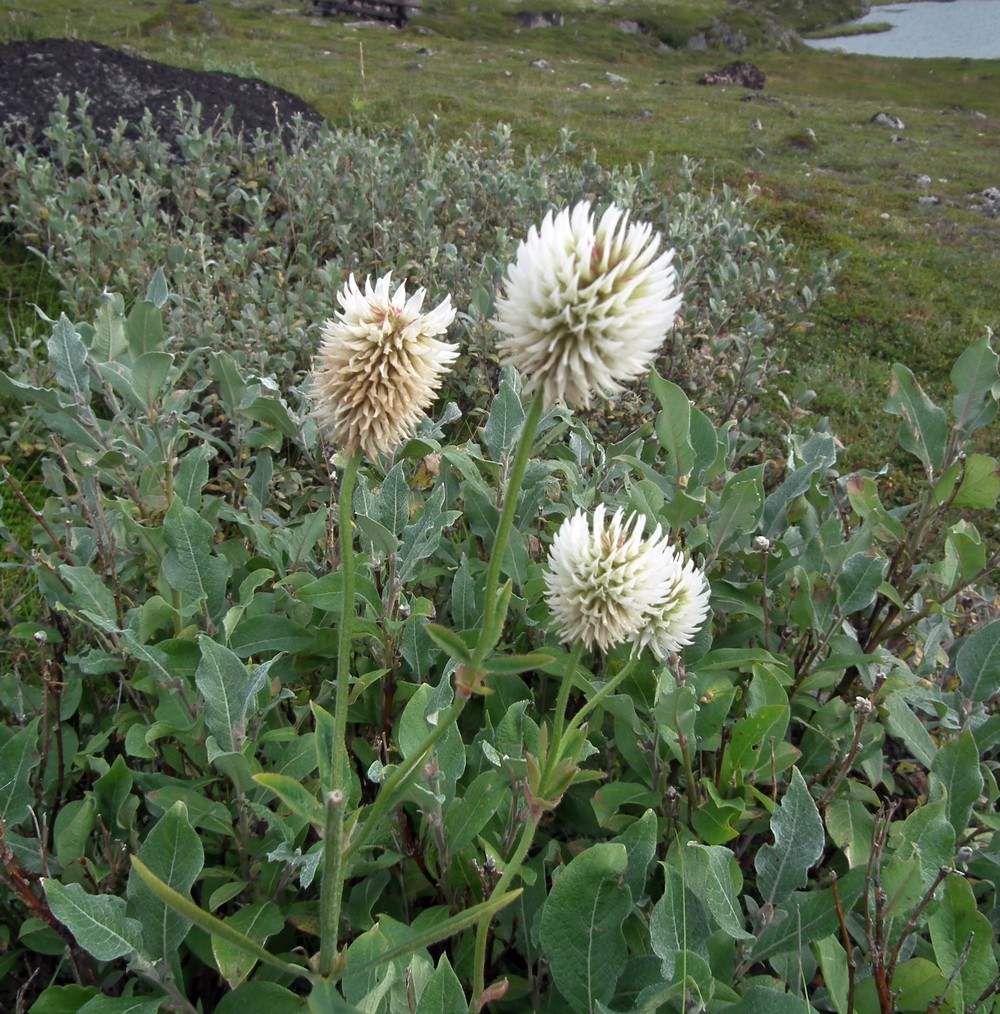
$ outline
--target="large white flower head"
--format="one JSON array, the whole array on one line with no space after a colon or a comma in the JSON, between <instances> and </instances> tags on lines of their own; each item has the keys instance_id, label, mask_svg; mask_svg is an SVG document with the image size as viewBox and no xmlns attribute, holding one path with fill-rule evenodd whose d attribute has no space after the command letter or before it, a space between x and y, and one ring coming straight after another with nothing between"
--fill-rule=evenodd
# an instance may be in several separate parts
<instances>
[{"instance_id":1,"label":"large white flower head","mask_svg":"<svg viewBox=\"0 0 1000 1014\"><path fill-rule=\"evenodd\" d=\"M391 273L379 278L373 287L369 277L362 292L353 275L336 296L341 309L322 326L321 343L313 363L312 392L317 420L349 454L361 449L369 458L392 451L406 440L433 401L443 377L458 355L458 346L438 340L456 318L449 296L428 313L420 313L426 291L422 287L407 299L404 282L390 294Z\"/></svg>"},{"instance_id":2,"label":"large white flower head","mask_svg":"<svg viewBox=\"0 0 1000 1014\"><path fill-rule=\"evenodd\" d=\"M667 558L667 565L661 576L661 585L666 593L662 603L651 610L646 623L631 638L637 652L648 646L660 662L692 642L704 623L709 611L710 589L704 573L696 568L690 560L686 562L673 548L665 546L664 551Z\"/></svg>"},{"instance_id":3,"label":"large white flower head","mask_svg":"<svg viewBox=\"0 0 1000 1014\"><path fill-rule=\"evenodd\" d=\"M661 554L654 548L659 535L659 527L650 543L643 539L644 516L634 514L627 523L620 508L605 526L605 508L603 504L596 508L591 527L581 510L561 525L552 542L545 579L549 609L565 643L581 642L588 647L605 651L627 640L644 626L649 613L661 604L663 595L659 570Z\"/></svg>"},{"instance_id":4,"label":"large white flower head","mask_svg":"<svg viewBox=\"0 0 1000 1014\"><path fill-rule=\"evenodd\" d=\"M588 201L554 215L550 210L539 229L533 225L508 268L503 292L498 296L496 328L506 336L499 342L500 362L516 367L523 376L526 392L542 387L546 407L562 402L574 408L588 408L593 394L605 396L622 390L622 384L643 375L673 324L680 304L672 249L658 253L662 237L648 224L629 223L628 213L612 204L596 223Z\"/></svg>"}]
</instances>

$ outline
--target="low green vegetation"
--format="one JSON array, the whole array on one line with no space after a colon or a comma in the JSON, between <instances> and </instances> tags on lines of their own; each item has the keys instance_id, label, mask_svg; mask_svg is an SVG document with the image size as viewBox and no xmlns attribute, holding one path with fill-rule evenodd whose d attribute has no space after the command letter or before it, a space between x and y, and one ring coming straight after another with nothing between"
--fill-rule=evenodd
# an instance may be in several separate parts
<instances>
[{"instance_id":1,"label":"low green vegetation","mask_svg":"<svg viewBox=\"0 0 1000 1014\"><path fill-rule=\"evenodd\" d=\"M561 27L514 31L515 4L436 3L402 32L242 4L35 4L5 8L12 37L75 33L190 67L252 71L305 97L329 118L331 129L247 139L180 109L174 137L114 135L98 147L72 97L53 114L45 150L0 152L2 279L3 648L0 693L0 1007L27 1014L522 1014L1000 1012L1000 788L1000 620L997 613L1000 369L996 346L997 222L981 216L970 196L994 185L999 62L865 60L806 51L776 23L811 28L848 12L824 5L769 11L718 4L566 4ZM674 246L683 307L646 379L578 411L543 399L498 353L498 299L528 229L580 201L622 206ZM371 459L317 425L311 361L346 281L391 273L431 309L450 295L458 314L444 337L463 351L422 423ZM743 39L768 81L762 93L696 83L735 54L678 49L698 35ZM603 262L583 233L546 249L568 320L583 319L575 278ZM409 310L374 305L356 340L359 362ZM600 313L635 320L630 285L605 276ZM559 329L554 357L600 347L587 327L571 350ZM611 518L645 518L631 540ZM895 129L871 121L879 110L905 121ZM586 536L560 543L574 517Z\"/></svg>"}]
</instances>

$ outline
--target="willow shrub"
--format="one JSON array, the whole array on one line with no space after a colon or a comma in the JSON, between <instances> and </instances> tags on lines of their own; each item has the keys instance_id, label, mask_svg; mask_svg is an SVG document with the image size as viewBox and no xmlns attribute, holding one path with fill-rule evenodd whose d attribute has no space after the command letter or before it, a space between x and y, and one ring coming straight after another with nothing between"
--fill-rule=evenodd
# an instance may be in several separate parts
<instances>
[{"instance_id":1,"label":"willow shrub","mask_svg":"<svg viewBox=\"0 0 1000 1014\"><path fill-rule=\"evenodd\" d=\"M577 152L568 131L553 150L520 152L506 126L445 144L430 127L411 123L402 133L367 135L356 131L296 129L287 148L278 133L236 136L225 123L202 126L197 110L178 109L175 134L164 138L142 123L137 141L125 137L125 122L111 138L96 137L82 96L71 114L68 99L52 117L43 148L0 146L0 221L39 256L62 290L60 308L76 319L89 318L102 291L143 292L156 265L163 265L176 298L163 309L178 348L228 350L287 386L307 367L315 345L314 324L329 314L332 295L351 274L377 277L392 269L397 279L435 285L464 310L463 363L453 382L455 399L471 412L496 385L492 297L520 237L554 205L616 202L660 230L675 248L688 310L659 363L660 373L684 387L715 418L743 417L782 359L782 342L837 273L835 261L799 268L791 244L756 222L751 199L724 186L712 191L693 185L694 164L682 164L677 193L667 193L651 166L608 170L592 154Z\"/></svg>"},{"instance_id":2,"label":"willow shrub","mask_svg":"<svg viewBox=\"0 0 1000 1014\"><path fill-rule=\"evenodd\" d=\"M671 382L650 374L656 420L608 448L565 409L545 412L527 443L518 376L505 370L480 422L468 424L450 402L382 469L365 466L337 525L338 492L302 398L220 348L203 377L161 323L172 299L160 270L126 315L121 296L106 294L91 322L52 321L45 384L3 374L1 390L52 435L31 545L10 544L10 557L37 581L46 611L15 626L18 664L1 681L0 802L3 836L4 979L40 993L31 1011L419 1011L745 1011L992 1010L996 1008L1000 626L987 582L996 563L973 520L997 509L998 462L968 449L970 435L997 417L1000 377L988 335L973 342L955 364L952 405L932 405L903 366L894 367L887 410L900 416L899 443L919 460L926 478L916 503L887 507L880 472L838 475L836 439L821 429L790 440L785 473L768 489L763 466L735 462L734 424L719 428ZM714 617L680 659L656 666L644 655L619 682L628 652L569 657L549 630L541 576L548 539L566 513L601 501L639 511L665 527L710 576ZM341 782L343 906L332 927L320 903L327 812ZM333 661L343 647L349 664L344 769L334 771ZM354 565L353 612L342 598L345 551ZM487 557L498 561L499 596L486 603ZM517 457L524 484L516 503L503 498ZM473 672L465 662L481 641L488 648ZM513 526L497 548L505 505ZM351 615L349 644L337 636Z\"/></svg>"}]
</instances>

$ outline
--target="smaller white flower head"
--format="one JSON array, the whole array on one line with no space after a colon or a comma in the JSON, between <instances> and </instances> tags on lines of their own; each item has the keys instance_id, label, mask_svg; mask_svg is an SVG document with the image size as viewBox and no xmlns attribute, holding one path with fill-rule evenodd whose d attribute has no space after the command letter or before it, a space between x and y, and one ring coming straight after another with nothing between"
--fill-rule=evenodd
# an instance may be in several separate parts
<instances>
[{"instance_id":1,"label":"smaller white flower head","mask_svg":"<svg viewBox=\"0 0 1000 1014\"><path fill-rule=\"evenodd\" d=\"M651 544L643 539L644 516L635 514L626 524L620 508L605 526L605 508L603 504L595 509L592 528L582 510L567 519L558 530L551 545L545 579L549 609L565 643L581 642L588 647L605 651L627 640L644 626L649 613L661 603L660 553L649 550L659 537L658 527Z\"/></svg>"},{"instance_id":2,"label":"smaller white flower head","mask_svg":"<svg viewBox=\"0 0 1000 1014\"><path fill-rule=\"evenodd\" d=\"M661 549L664 559L661 574L661 587L664 593L662 602L650 611L646 624L631 637L637 653L647 646L659 661L663 661L671 654L692 643L709 613L710 589L706 576L689 561L685 562L678 552L664 543Z\"/></svg>"},{"instance_id":3,"label":"smaller white flower head","mask_svg":"<svg viewBox=\"0 0 1000 1014\"><path fill-rule=\"evenodd\" d=\"M312 390L317 420L349 454L361 449L370 458L390 452L406 440L433 401L443 377L458 355L458 346L438 340L456 318L448 295L435 309L420 313L425 293L423 287L407 298L403 283L390 294L391 273L379 278L373 287L368 277L363 293L352 276L336 297L341 309L323 325L320 345L313 365Z\"/></svg>"},{"instance_id":4,"label":"smaller white flower head","mask_svg":"<svg viewBox=\"0 0 1000 1014\"><path fill-rule=\"evenodd\" d=\"M496 328L506 336L499 342L500 363L516 367L523 376L526 393L541 386L546 407L562 402L573 408L588 407L593 394L605 396L622 390L622 383L642 377L673 323L680 305L672 249L658 254L661 238L649 224L629 223L628 214L612 204L596 223L588 201L554 215L550 210L539 229L532 226L507 271L503 293L498 296Z\"/></svg>"}]
</instances>

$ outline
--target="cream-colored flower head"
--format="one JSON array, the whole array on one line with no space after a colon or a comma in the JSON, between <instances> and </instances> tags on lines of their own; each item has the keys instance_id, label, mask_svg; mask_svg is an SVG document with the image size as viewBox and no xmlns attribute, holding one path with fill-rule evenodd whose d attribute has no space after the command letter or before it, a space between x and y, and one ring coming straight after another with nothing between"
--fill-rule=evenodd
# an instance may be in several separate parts
<instances>
[{"instance_id":1,"label":"cream-colored flower head","mask_svg":"<svg viewBox=\"0 0 1000 1014\"><path fill-rule=\"evenodd\" d=\"M372 460L379 453L389 453L406 440L433 401L443 377L458 355L458 346L438 340L456 317L448 295L435 309L420 313L426 290L420 289L407 299L404 283L390 294L391 273L379 278L373 287L368 278L363 293L352 276L336 297L341 309L322 326L321 343L313 363L312 392L318 422L348 454L360 449Z\"/></svg>"},{"instance_id":2,"label":"cream-colored flower head","mask_svg":"<svg viewBox=\"0 0 1000 1014\"><path fill-rule=\"evenodd\" d=\"M552 541L545 578L549 609L565 643L577 642L605 651L629 640L637 653L647 646L660 661L694 640L709 611L709 585L703 574L671 547L659 525L647 539L642 537L647 518L635 514L625 523L620 508L606 527L604 504L595 509L592 527L581 510L562 524Z\"/></svg>"},{"instance_id":3,"label":"cream-colored flower head","mask_svg":"<svg viewBox=\"0 0 1000 1014\"><path fill-rule=\"evenodd\" d=\"M645 624L646 618L662 601L661 576L658 572L660 557L643 538L644 516L634 514L626 523L620 508L605 526L605 508L603 504L596 508L591 528L582 510L567 519L558 530L551 545L545 579L549 609L565 643L581 642L588 647L605 651L627 640Z\"/></svg>"},{"instance_id":4,"label":"cream-colored flower head","mask_svg":"<svg viewBox=\"0 0 1000 1014\"><path fill-rule=\"evenodd\" d=\"M661 238L649 224L629 223L628 214L612 204L596 223L588 201L554 215L550 210L539 229L532 227L507 271L503 293L498 296L496 328L506 336L499 343L501 364L515 366L523 376L526 393L541 386L546 407L562 402L573 408L589 407L592 395L606 396L622 390L622 383L642 377L673 323L680 305L672 249L658 254Z\"/></svg>"},{"instance_id":5,"label":"cream-colored flower head","mask_svg":"<svg viewBox=\"0 0 1000 1014\"><path fill-rule=\"evenodd\" d=\"M690 560L686 562L672 547L664 547L669 562L661 577L661 582L666 594L662 603L651 610L646 623L631 639L637 652L648 646L660 662L692 642L704 623L709 611L710 589L706 577Z\"/></svg>"}]
</instances>

